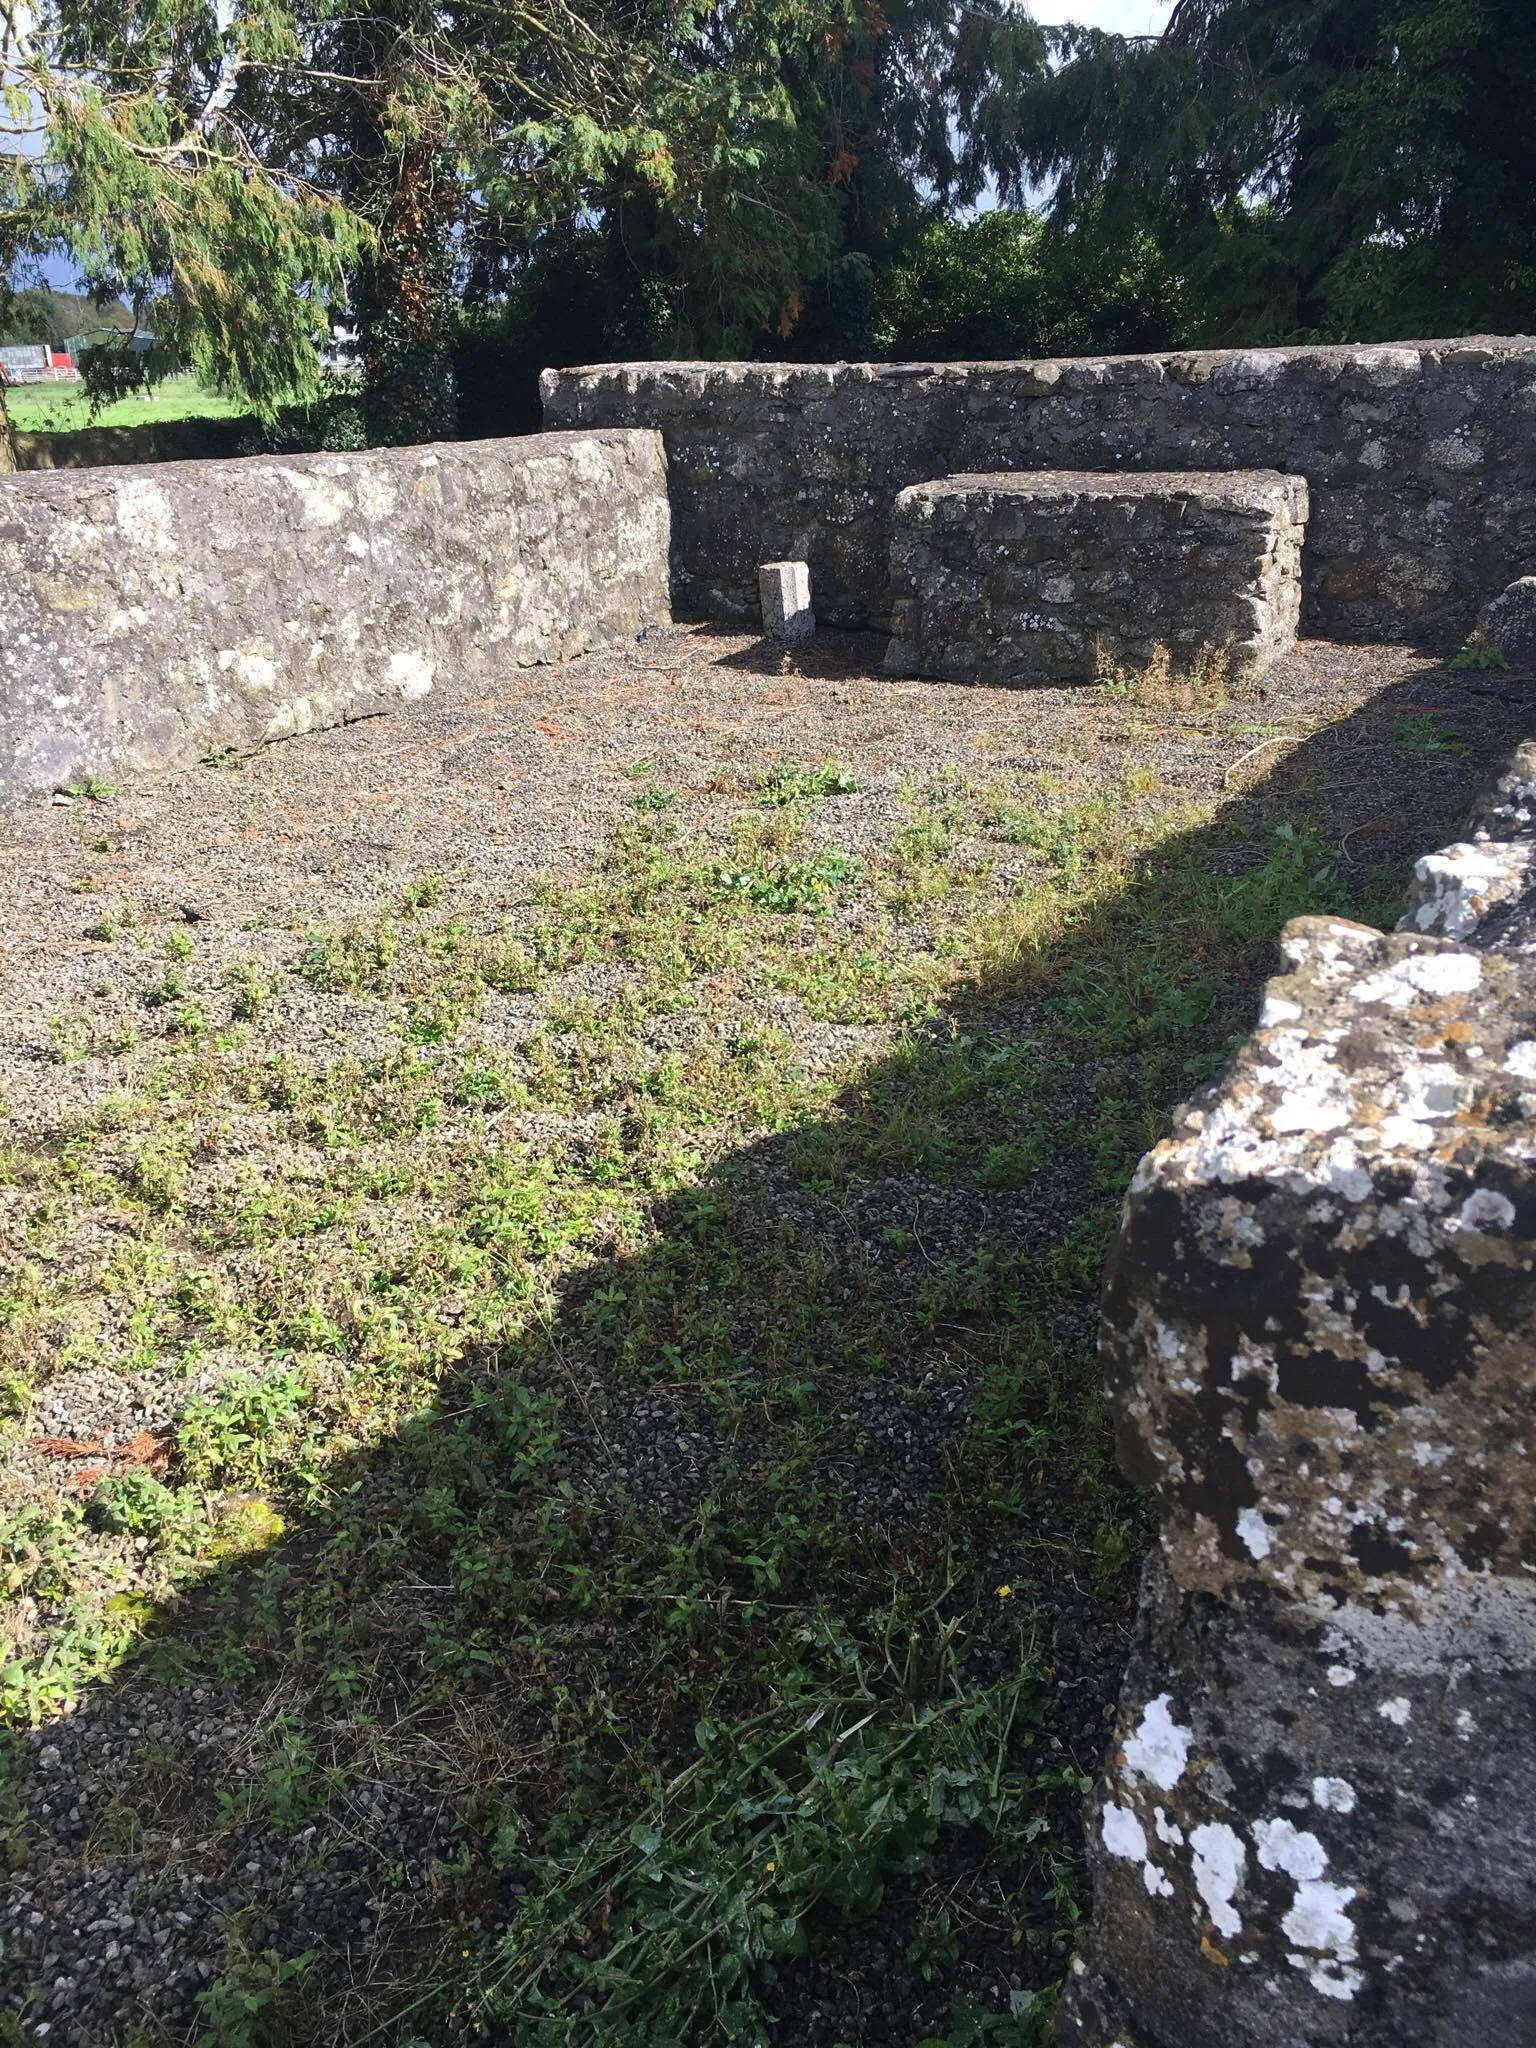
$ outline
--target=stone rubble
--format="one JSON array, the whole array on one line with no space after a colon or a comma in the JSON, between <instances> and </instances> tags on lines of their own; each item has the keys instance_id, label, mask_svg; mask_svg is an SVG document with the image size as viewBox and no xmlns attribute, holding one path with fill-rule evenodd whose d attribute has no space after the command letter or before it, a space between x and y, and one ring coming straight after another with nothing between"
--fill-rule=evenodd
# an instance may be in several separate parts
<instances>
[{"instance_id":1,"label":"stone rubble","mask_svg":"<svg viewBox=\"0 0 1536 2048\"><path fill-rule=\"evenodd\" d=\"M1525 575L1512 582L1484 606L1479 618L1477 631L1480 642L1503 654L1510 661L1527 662L1536 661L1536 575Z\"/></svg>"}]
</instances>

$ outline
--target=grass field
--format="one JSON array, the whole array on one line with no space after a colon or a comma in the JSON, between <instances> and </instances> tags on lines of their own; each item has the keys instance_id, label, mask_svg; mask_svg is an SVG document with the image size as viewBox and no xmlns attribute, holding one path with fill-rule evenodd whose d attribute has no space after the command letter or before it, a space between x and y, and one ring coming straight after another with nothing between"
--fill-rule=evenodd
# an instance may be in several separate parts
<instances>
[{"instance_id":1,"label":"grass field","mask_svg":"<svg viewBox=\"0 0 1536 2048\"><path fill-rule=\"evenodd\" d=\"M92 415L90 398L83 384L55 384L12 387L5 392L5 406L15 432L71 432L93 426L131 426L193 419L233 417L237 410L226 398L201 386L193 377L182 377L169 380L149 394L121 399Z\"/></svg>"}]
</instances>

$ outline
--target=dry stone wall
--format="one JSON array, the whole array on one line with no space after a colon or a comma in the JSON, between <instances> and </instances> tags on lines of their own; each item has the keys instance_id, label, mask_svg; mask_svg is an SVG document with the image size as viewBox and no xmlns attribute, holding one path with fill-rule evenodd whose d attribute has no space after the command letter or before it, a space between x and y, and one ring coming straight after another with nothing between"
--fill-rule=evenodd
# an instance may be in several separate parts
<instances>
[{"instance_id":1,"label":"dry stone wall","mask_svg":"<svg viewBox=\"0 0 1536 2048\"><path fill-rule=\"evenodd\" d=\"M1536 563L1536 338L1516 337L1345 347L980 364L631 363L545 372L543 394L548 427L656 426L665 437L672 474L674 597L681 608L713 618L754 619L757 564L770 559L807 559L818 618L847 627L889 626L888 555L896 494L907 486L959 473L1017 469L1276 469L1306 477L1313 498L1304 569L1303 630L1350 639L1417 639L1453 643L1469 628L1482 601Z\"/></svg>"},{"instance_id":2,"label":"dry stone wall","mask_svg":"<svg viewBox=\"0 0 1536 2048\"><path fill-rule=\"evenodd\" d=\"M1258 662L1294 643L1300 603L1300 562L1308 499L1306 481L1272 472L1056 472L996 472L910 487L897 497L891 558L892 634L884 665L893 674L1007 685L1092 681L1100 656L1145 664L1160 643L1185 663L1209 646Z\"/></svg>"},{"instance_id":3,"label":"dry stone wall","mask_svg":"<svg viewBox=\"0 0 1536 2048\"><path fill-rule=\"evenodd\" d=\"M573 655L624 640L668 614L669 514L663 448L654 431L617 429L356 453L17 475L0 480L0 801L52 790L84 771L99 775L188 762L220 746L245 747L413 702L440 682Z\"/></svg>"},{"instance_id":4,"label":"dry stone wall","mask_svg":"<svg viewBox=\"0 0 1536 2048\"><path fill-rule=\"evenodd\" d=\"M1091 1945L1063 2003L1058 2039L1077 2048L1479 2048L1536 2041L1536 809L1536 747L1526 746L1476 816L1470 839L1420 861L1403 925L1391 936L1340 919L1306 918L1289 926L1256 1032L1223 1082L1187 1106L1135 1176L1106 1280L1103 1339L1123 1466L1155 1496L1161 1523L1109 1758L1089 1808L1095 1893Z\"/></svg>"}]
</instances>

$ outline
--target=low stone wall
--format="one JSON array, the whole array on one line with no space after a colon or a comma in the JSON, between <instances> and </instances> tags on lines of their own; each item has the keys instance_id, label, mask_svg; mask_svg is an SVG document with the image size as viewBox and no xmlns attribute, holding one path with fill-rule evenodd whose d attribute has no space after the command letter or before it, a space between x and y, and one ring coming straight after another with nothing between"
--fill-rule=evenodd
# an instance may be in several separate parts
<instances>
[{"instance_id":1,"label":"low stone wall","mask_svg":"<svg viewBox=\"0 0 1536 2048\"><path fill-rule=\"evenodd\" d=\"M1536 960L1536 747L1526 746L1477 815L1472 839L1419 862L1407 916L1394 936L1326 917L1291 924L1257 1029L1224 1081L1189 1105L1135 1176L1105 1287L1104 1345L1124 1467L1153 1491L1162 1521L1110 1753L1089 1810L1094 1896L1091 1947L1066 1994L1057 2039L1086 2048L1470 2048L1536 2040Z\"/></svg>"},{"instance_id":2,"label":"low stone wall","mask_svg":"<svg viewBox=\"0 0 1536 2048\"><path fill-rule=\"evenodd\" d=\"M770 559L807 559L818 618L840 626L888 625L887 566L895 497L903 487L957 473L1018 469L1278 469L1306 477L1312 493L1302 629L1348 639L1425 639L1454 645L1470 626L1481 601L1536 563L1536 338L1518 337L1386 345L983 364L796 365L645 362L545 372L542 385L547 427L653 425L666 439L673 487L674 597L680 608L721 619L755 619L757 564Z\"/></svg>"},{"instance_id":3,"label":"low stone wall","mask_svg":"<svg viewBox=\"0 0 1536 2048\"><path fill-rule=\"evenodd\" d=\"M14 434L16 469L24 472L114 465L229 458L238 453L242 439L251 432L251 422L243 417L155 422L132 426L96 426L56 432L19 431Z\"/></svg>"},{"instance_id":4,"label":"low stone wall","mask_svg":"<svg viewBox=\"0 0 1536 2048\"><path fill-rule=\"evenodd\" d=\"M217 747L251 745L398 706L428 693L440 677L485 674L617 643L667 615L668 504L662 443L652 431L605 430L433 447L7 477L0 484L0 801L51 790L75 777L186 763Z\"/></svg>"},{"instance_id":5,"label":"low stone wall","mask_svg":"<svg viewBox=\"0 0 1536 2048\"><path fill-rule=\"evenodd\" d=\"M1207 647L1258 662L1294 643L1300 604L1300 561L1309 498L1304 480L1271 472L1100 473L1055 471L962 476L910 487L897 497L891 555L892 635L884 666L893 674L1005 685L1092 682L1099 657L1145 664L1160 644L1185 664Z\"/></svg>"}]
</instances>

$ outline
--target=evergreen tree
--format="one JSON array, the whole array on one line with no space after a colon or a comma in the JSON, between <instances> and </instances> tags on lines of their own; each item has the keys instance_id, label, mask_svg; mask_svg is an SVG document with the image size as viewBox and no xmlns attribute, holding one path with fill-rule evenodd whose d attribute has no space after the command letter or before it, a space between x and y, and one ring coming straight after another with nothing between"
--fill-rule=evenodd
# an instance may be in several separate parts
<instances>
[{"instance_id":1,"label":"evergreen tree","mask_svg":"<svg viewBox=\"0 0 1536 2048\"><path fill-rule=\"evenodd\" d=\"M1163 37L1133 42L1077 28L1054 35L1054 64L1009 87L1001 31L985 64L972 71L965 118L968 163L1014 193L1055 181L1057 218L1092 237L1150 231L1188 285L1196 334L1214 342L1389 337L1519 329L1536 324L1536 8L1527 0L1179 0Z\"/></svg>"}]
</instances>

